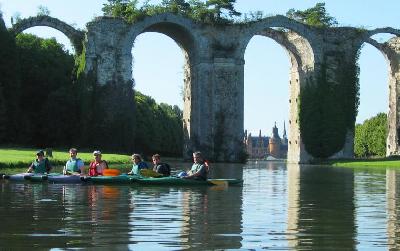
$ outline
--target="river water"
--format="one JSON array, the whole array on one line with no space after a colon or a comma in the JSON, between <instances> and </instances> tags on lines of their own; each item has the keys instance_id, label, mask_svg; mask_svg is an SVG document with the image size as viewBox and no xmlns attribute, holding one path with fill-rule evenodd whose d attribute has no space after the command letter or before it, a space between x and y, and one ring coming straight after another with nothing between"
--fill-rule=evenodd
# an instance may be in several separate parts
<instances>
[{"instance_id":1,"label":"river water","mask_svg":"<svg viewBox=\"0 0 400 251\"><path fill-rule=\"evenodd\" d=\"M16 183L0 180L0 249L29 249L33 248L54 249L89 248L112 250L180 250L184 249L203 250L249 249L288 250L400 250L400 173L396 170L384 168L378 171L369 171L317 166L289 165L278 162L250 162L245 165L233 164L214 164L212 174L213 178L244 178L243 187L144 187L124 185L117 186L68 184Z\"/></svg>"}]
</instances>

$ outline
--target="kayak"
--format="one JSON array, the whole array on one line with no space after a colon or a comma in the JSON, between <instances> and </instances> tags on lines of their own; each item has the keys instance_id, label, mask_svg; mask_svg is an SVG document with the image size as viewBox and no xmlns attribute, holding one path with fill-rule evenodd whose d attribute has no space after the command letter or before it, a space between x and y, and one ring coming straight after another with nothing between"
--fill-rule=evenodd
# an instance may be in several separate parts
<instances>
[{"instance_id":1,"label":"kayak","mask_svg":"<svg viewBox=\"0 0 400 251\"><path fill-rule=\"evenodd\" d=\"M20 173L18 174L9 175L5 174L3 175L3 179L6 179L12 181L26 181L25 177L28 176L32 176L35 174L31 173Z\"/></svg>"},{"instance_id":2,"label":"kayak","mask_svg":"<svg viewBox=\"0 0 400 251\"><path fill-rule=\"evenodd\" d=\"M135 176L123 174L124 175L112 176L91 176L93 177L87 176L82 179L82 180L86 182L90 182L96 184L129 184L138 176Z\"/></svg>"},{"instance_id":3,"label":"kayak","mask_svg":"<svg viewBox=\"0 0 400 251\"><path fill-rule=\"evenodd\" d=\"M141 185L160 185L183 186L203 186L222 185L226 186L231 185L235 185L239 186L242 185L243 181L242 179L209 179L205 180L187 179L175 177L169 177L151 178L153 177L146 178L141 177L137 178L133 178L132 181Z\"/></svg>"},{"instance_id":4,"label":"kayak","mask_svg":"<svg viewBox=\"0 0 400 251\"><path fill-rule=\"evenodd\" d=\"M59 173L52 173L48 174L39 174L27 175L24 177L26 181L27 180L33 182L39 182L48 181L49 179L55 177L62 176L64 176Z\"/></svg>"},{"instance_id":5,"label":"kayak","mask_svg":"<svg viewBox=\"0 0 400 251\"><path fill-rule=\"evenodd\" d=\"M73 184L82 183L82 177L79 175L49 175L47 178L48 182L51 183L68 183Z\"/></svg>"},{"instance_id":6,"label":"kayak","mask_svg":"<svg viewBox=\"0 0 400 251\"><path fill-rule=\"evenodd\" d=\"M202 180L178 178L173 176L167 177L146 177L135 175L128 175L124 174L116 176L96 176L92 177L88 176L70 175L64 175L57 173L44 174L22 173L21 174L7 175L3 175L3 178L12 181L25 181L38 182L61 183L81 183L104 184L121 184L152 185L187 186L210 186L214 185L231 186L241 186L244 181L241 179L212 179Z\"/></svg>"},{"instance_id":7,"label":"kayak","mask_svg":"<svg viewBox=\"0 0 400 251\"><path fill-rule=\"evenodd\" d=\"M45 174L25 173L18 173L20 174L7 175L3 175L3 179L6 179L12 181L22 182L26 181L37 182L41 182L46 181L50 178L61 176L64 176L58 173Z\"/></svg>"}]
</instances>

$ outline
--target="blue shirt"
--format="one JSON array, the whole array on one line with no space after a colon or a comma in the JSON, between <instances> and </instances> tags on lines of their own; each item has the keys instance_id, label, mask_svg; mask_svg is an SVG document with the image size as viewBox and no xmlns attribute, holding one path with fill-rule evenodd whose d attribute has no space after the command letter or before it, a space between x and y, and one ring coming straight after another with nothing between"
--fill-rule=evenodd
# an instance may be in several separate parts
<instances>
[{"instance_id":1,"label":"blue shirt","mask_svg":"<svg viewBox=\"0 0 400 251\"><path fill-rule=\"evenodd\" d=\"M147 163L142 161L137 164L133 164L132 168L131 173L135 175L140 175L140 170L144 169L148 169L148 167Z\"/></svg>"}]
</instances>

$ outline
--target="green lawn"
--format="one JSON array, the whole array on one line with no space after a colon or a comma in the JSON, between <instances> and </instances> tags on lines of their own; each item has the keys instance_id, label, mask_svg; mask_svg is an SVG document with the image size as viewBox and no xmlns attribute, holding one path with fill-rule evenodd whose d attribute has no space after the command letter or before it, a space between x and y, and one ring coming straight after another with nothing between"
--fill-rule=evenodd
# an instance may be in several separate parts
<instances>
[{"instance_id":1,"label":"green lawn","mask_svg":"<svg viewBox=\"0 0 400 251\"><path fill-rule=\"evenodd\" d=\"M344 167L348 167L355 168L359 167L366 168L364 167L375 168L387 168L385 167L395 168L400 167L400 160L386 159L372 159L368 160L362 159L364 160L336 160L338 161L332 160L328 161L329 164L333 166Z\"/></svg>"},{"instance_id":2,"label":"green lawn","mask_svg":"<svg viewBox=\"0 0 400 251\"><path fill-rule=\"evenodd\" d=\"M27 168L32 162L36 157L37 149L17 148L0 148L0 169L11 168ZM110 165L117 164L119 165L124 164L130 164L130 155L125 155L106 153L102 153L102 159L107 161ZM58 150L53 150L53 157L49 159L52 165L64 165L69 158L68 149L62 151ZM78 157L84 161L86 165L93 159L92 152L78 152Z\"/></svg>"}]
</instances>

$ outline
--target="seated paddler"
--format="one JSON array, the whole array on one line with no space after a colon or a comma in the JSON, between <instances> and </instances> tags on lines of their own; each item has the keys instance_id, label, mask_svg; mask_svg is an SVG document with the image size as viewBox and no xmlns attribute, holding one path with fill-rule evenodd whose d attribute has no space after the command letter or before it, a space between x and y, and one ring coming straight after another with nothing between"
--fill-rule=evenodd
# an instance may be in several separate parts
<instances>
[{"instance_id":1,"label":"seated paddler","mask_svg":"<svg viewBox=\"0 0 400 251\"><path fill-rule=\"evenodd\" d=\"M192 166L191 170L188 171L186 176L181 177L183 178L190 179L207 180L208 170L208 168L205 162L201 152L198 151L193 153L193 159L194 163Z\"/></svg>"},{"instance_id":2,"label":"seated paddler","mask_svg":"<svg viewBox=\"0 0 400 251\"><path fill-rule=\"evenodd\" d=\"M79 158L77 156L78 153L76 148L71 148L69 151L70 158L66 163L63 170L63 174L66 175L79 175L84 173L84 162Z\"/></svg>"},{"instance_id":3,"label":"seated paddler","mask_svg":"<svg viewBox=\"0 0 400 251\"><path fill-rule=\"evenodd\" d=\"M39 150L36 154L36 158L37 157L28 168L27 172L29 173L33 172L34 173L48 174L52 168L50 163L48 159L44 157L44 152L43 150Z\"/></svg>"},{"instance_id":4,"label":"seated paddler","mask_svg":"<svg viewBox=\"0 0 400 251\"><path fill-rule=\"evenodd\" d=\"M146 162L143 161L143 159L140 154L135 153L135 154L132 155L131 159L133 163L133 164L132 168L130 172L127 173L130 175L140 175L140 170L147 169L149 168Z\"/></svg>"}]
</instances>

